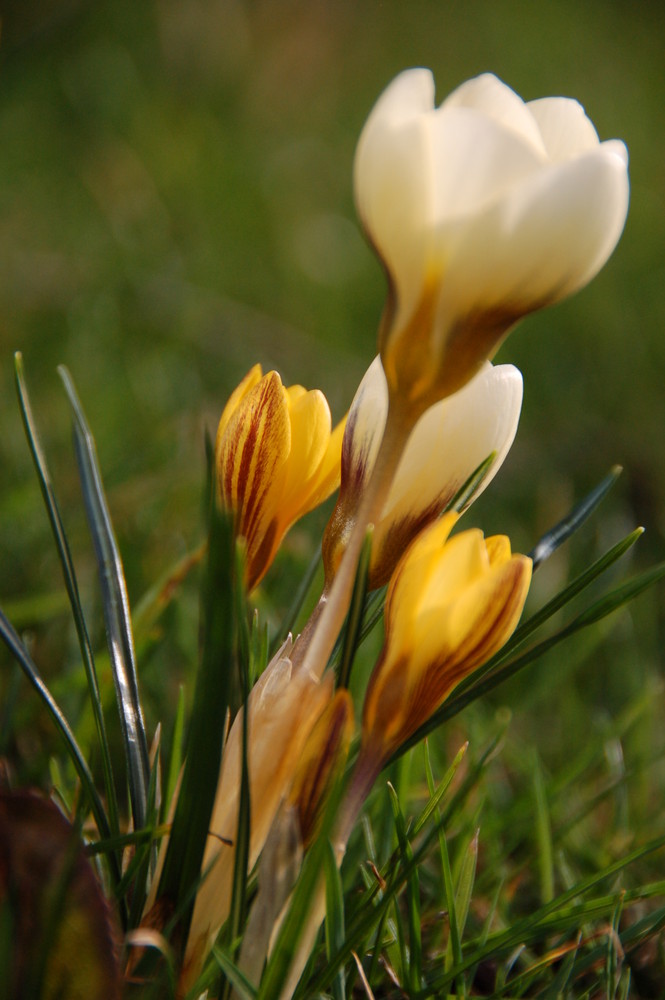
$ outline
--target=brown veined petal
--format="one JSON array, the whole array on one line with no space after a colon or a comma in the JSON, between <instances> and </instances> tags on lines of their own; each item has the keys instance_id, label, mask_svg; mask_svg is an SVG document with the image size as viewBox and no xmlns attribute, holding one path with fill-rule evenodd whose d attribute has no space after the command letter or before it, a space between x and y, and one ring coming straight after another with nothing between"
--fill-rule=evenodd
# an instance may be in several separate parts
<instances>
[{"instance_id":1,"label":"brown veined petal","mask_svg":"<svg viewBox=\"0 0 665 1000\"><path fill-rule=\"evenodd\" d=\"M219 423L216 437L217 447L232 416L244 398L262 378L262 366L256 363L230 395L222 413Z\"/></svg>"},{"instance_id":2,"label":"brown veined petal","mask_svg":"<svg viewBox=\"0 0 665 1000\"><path fill-rule=\"evenodd\" d=\"M278 513L291 441L291 429L285 392L278 374L270 371L247 393L232 415L218 446L217 463L222 505L236 514L236 535L245 538L247 545L247 585L250 590L260 581L270 564L279 541L277 537Z\"/></svg>"}]
</instances>

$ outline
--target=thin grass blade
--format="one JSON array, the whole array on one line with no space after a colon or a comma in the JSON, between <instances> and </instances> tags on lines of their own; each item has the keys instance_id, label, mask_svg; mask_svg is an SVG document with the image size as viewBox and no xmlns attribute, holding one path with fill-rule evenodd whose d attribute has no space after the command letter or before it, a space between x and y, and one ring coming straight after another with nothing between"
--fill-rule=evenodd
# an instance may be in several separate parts
<instances>
[{"instance_id":1,"label":"thin grass blade","mask_svg":"<svg viewBox=\"0 0 665 1000\"><path fill-rule=\"evenodd\" d=\"M324 857L326 886L326 949L328 958L337 951L344 942L345 936L344 901L342 882L340 873L332 845L328 842ZM334 1000L346 1000L346 995L344 969L340 968L332 980L332 991Z\"/></svg>"},{"instance_id":2,"label":"thin grass blade","mask_svg":"<svg viewBox=\"0 0 665 1000\"><path fill-rule=\"evenodd\" d=\"M193 909L193 888L198 883L217 785L214 776L219 774L229 692L236 661L234 578L235 560L232 520L218 509L214 496L213 477L209 475L209 547L202 588L203 639L201 664L198 672L188 734L185 765L157 897L167 897L178 911L181 942L184 947Z\"/></svg>"},{"instance_id":3,"label":"thin grass blade","mask_svg":"<svg viewBox=\"0 0 665 1000\"><path fill-rule=\"evenodd\" d=\"M354 658L359 644L364 614L373 532L373 526L370 526L365 537L359 560L343 639L340 664L338 672L338 687L348 687Z\"/></svg>"},{"instance_id":4,"label":"thin grass blade","mask_svg":"<svg viewBox=\"0 0 665 1000\"><path fill-rule=\"evenodd\" d=\"M143 827L147 820L150 773L148 748L139 694L129 604L121 558L113 530L98 463L95 444L70 375L66 368L60 366L59 371L69 399L74 419L74 439L83 496L98 565L108 646L114 679L124 744L133 821L136 829Z\"/></svg>"},{"instance_id":5,"label":"thin grass blade","mask_svg":"<svg viewBox=\"0 0 665 1000\"><path fill-rule=\"evenodd\" d=\"M419 990L421 986L422 952L419 877L417 867L413 865L413 851L408 837L404 818L396 791L389 782L388 787L399 848L404 868L411 868L407 880L407 909L409 932L409 959L406 963L405 973L408 978L408 985L411 992Z\"/></svg>"},{"instance_id":6,"label":"thin grass blade","mask_svg":"<svg viewBox=\"0 0 665 1000\"><path fill-rule=\"evenodd\" d=\"M615 483L622 471L621 466L616 465L610 471L607 476L572 509L569 514L542 537L529 554L532 559L534 571L544 561L552 555L588 518L598 506Z\"/></svg>"},{"instance_id":7,"label":"thin grass blade","mask_svg":"<svg viewBox=\"0 0 665 1000\"><path fill-rule=\"evenodd\" d=\"M77 634L79 646L88 684L92 709L100 746L102 767L110 828L116 835L119 831L118 805L111 757L103 713L101 697L92 647L80 600L77 579L67 537L61 517L44 451L42 447L25 382L22 354L18 351L15 355L15 379L20 409L25 432L35 468L59 558L66 590Z\"/></svg>"},{"instance_id":8,"label":"thin grass blade","mask_svg":"<svg viewBox=\"0 0 665 1000\"><path fill-rule=\"evenodd\" d=\"M111 838L112 833L106 812L96 788L86 760L62 711L42 679L37 668L15 630L0 609L0 636L18 663L26 677L38 694L62 738L70 758L80 780L83 792L87 798L101 838ZM108 855L114 883L119 880L119 869L114 855Z\"/></svg>"}]
</instances>

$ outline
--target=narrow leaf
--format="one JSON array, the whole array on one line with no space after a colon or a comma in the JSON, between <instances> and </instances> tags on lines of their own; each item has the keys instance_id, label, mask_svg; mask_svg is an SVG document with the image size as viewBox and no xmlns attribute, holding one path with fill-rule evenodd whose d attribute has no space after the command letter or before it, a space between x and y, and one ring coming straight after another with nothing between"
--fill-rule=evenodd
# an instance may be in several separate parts
<instances>
[{"instance_id":1,"label":"narrow leaf","mask_svg":"<svg viewBox=\"0 0 665 1000\"><path fill-rule=\"evenodd\" d=\"M203 639L201 664L198 672L188 735L185 765L157 897L167 897L180 913L181 944L186 938L194 903L193 891L199 879L217 785L215 776L219 774L230 683L235 669L234 586L234 548L232 524L229 518L219 510L214 497L214 479L210 477L208 556L202 586Z\"/></svg>"},{"instance_id":2,"label":"narrow leaf","mask_svg":"<svg viewBox=\"0 0 665 1000\"><path fill-rule=\"evenodd\" d=\"M324 857L326 884L326 950L329 958L343 944L345 937L344 904L343 890L340 873L332 844L328 841L327 848ZM346 995L344 971L341 967L333 979L332 988L334 1000L345 1000Z\"/></svg>"},{"instance_id":3,"label":"narrow leaf","mask_svg":"<svg viewBox=\"0 0 665 1000\"><path fill-rule=\"evenodd\" d=\"M69 372L62 366L58 369L71 405L74 421L74 440L84 501L98 565L109 654L112 667L124 744L134 828L140 828L146 823L150 774L148 749L139 695L129 605L122 562L113 530L98 463L95 444Z\"/></svg>"},{"instance_id":4,"label":"narrow leaf","mask_svg":"<svg viewBox=\"0 0 665 1000\"><path fill-rule=\"evenodd\" d=\"M366 534L358 563L342 646L341 661L338 672L338 687L348 687L354 658L359 644L364 612L373 533L373 526L370 526Z\"/></svg>"},{"instance_id":5,"label":"narrow leaf","mask_svg":"<svg viewBox=\"0 0 665 1000\"><path fill-rule=\"evenodd\" d=\"M103 713L102 702L91 643L80 600L77 579L67 537L61 517L50 474L33 415L24 376L22 355L19 351L15 355L15 378L20 409L25 432L35 468L59 558L66 590L73 617L89 689L94 719L101 750L101 759L110 828L116 835L119 831L118 806L111 757Z\"/></svg>"},{"instance_id":6,"label":"narrow leaf","mask_svg":"<svg viewBox=\"0 0 665 1000\"><path fill-rule=\"evenodd\" d=\"M613 467L605 478L571 510L569 514L543 536L529 554L533 561L534 569L553 554L587 519L593 512L613 486L622 471L621 465Z\"/></svg>"}]
</instances>

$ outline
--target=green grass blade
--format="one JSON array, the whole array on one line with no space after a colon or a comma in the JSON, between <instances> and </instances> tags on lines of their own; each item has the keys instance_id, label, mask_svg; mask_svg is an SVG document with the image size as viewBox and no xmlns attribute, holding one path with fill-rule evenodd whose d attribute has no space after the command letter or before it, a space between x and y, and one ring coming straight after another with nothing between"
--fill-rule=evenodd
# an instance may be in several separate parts
<instances>
[{"instance_id":1,"label":"green grass blade","mask_svg":"<svg viewBox=\"0 0 665 1000\"><path fill-rule=\"evenodd\" d=\"M338 687L348 687L354 658L359 644L364 614L373 532L371 525L366 534L358 563L342 646L340 665L338 671Z\"/></svg>"},{"instance_id":2,"label":"green grass blade","mask_svg":"<svg viewBox=\"0 0 665 1000\"><path fill-rule=\"evenodd\" d=\"M322 558L320 550L316 550L296 590L293 600L280 625L270 650L270 656L275 654L287 635L292 632L317 573Z\"/></svg>"},{"instance_id":3,"label":"green grass blade","mask_svg":"<svg viewBox=\"0 0 665 1000\"><path fill-rule=\"evenodd\" d=\"M257 991L255 988L237 967L228 953L222 948L214 945L212 953L214 958L227 980L232 986L238 996L244 1000L254 1000L257 996ZM201 994L198 984L194 995L198 998Z\"/></svg>"},{"instance_id":4,"label":"green grass blade","mask_svg":"<svg viewBox=\"0 0 665 1000\"><path fill-rule=\"evenodd\" d=\"M326 938L326 950L328 958L338 950L344 941L345 937L344 901L341 876L332 844L328 841L324 857L326 886L326 920L325 924ZM332 980L332 991L334 1000L346 1000L344 968L340 968Z\"/></svg>"},{"instance_id":5,"label":"green grass blade","mask_svg":"<svg viewBox=\"0 0 665 1000\"><path fill-rule=\"evenodd\" d=\"M240 941L244 929L246 917L248 869L249 862L251 811L248 757L249 723L248 712L242 711L242 724L241 779L236 833L231 905L226 932L229 943ZM240 549L236 547L236 605L235 618L243 637L239 644L238 667L240 701L245 706L249 697L250 640L247 624L247 610L244 585L244 566ZM231 984L228 980L222 997L230 996ZM235 948L230 952L235 958Z\"/></svg>"},{"instance_id":6,"label":"green grass blade","mask_svg":"<svg viewBox=\"0 0 665 1000\"><path fill-rule=\"evenodd\" d=\"M209 505L209 545L202 590L203 645L188 733L185 765L158 894L167 897L180 912L181 940L184 946L193 907L192 887L198 882L217 785L215 776L219 774L229 689L235 669L236 639L235 630L234 569L234 539L231 518L219 511L213 495Z\"/></svg>"},{"instance_id":7,"label":"green grass blade","mask_svg":"<svg viewBox=\"0 0 665 1000\"><path fill-rule=\"evenodd\" d=\"M477 468L466 481L458 491L447 506L446 510L453 510L461 513L466 510L473 500L475 495L489 472L496 458L497 452L493 451L487 457Z\"/></svg>"},{"instance_id":8,"label":"green grass blade","mask_svg":"<svg viewBox=\"0 0 665 1000\"><path fill-rule=\"evenodd\" d=\"M619 465L613 467L605 478L571 510L569 514L542 537L529 554L533 561L534 571L544 561L548 558L586 521L613 486L623 470Z\"/></svg>"},{"instance_id":9,"label":"green grass blade","mask_svg":"<svg viewBox=\"0 0 665 1000\"><path fill-rule=\"evenodd\" d=\"M147 818L150 771L147 741L139 695L129 605L122 562L113 531L96 454L95 444L69 372L62 366L59 371L69 399L74 419L74 439L83 496L98 565L109 653L112 666L124 744L134 828L141 828L146 822Z\"/></svg>"},{"instance_id":10,"label":"green grass blade","mask_svg":"<svg viewBox=\"0 0 665 1000\"><path fill-rule=\"evenodd\" d=\"M64 582L75 625L80 650L89 689L93 714L101 751L101 759L110 828L116 835L119 831L118 805L111 757L103 713L102 703L92 647L80 600L77 579L69 545L59 509L45 455L36 426L24 376L22 355L18 351L15 355L15 380L23 425L35 468L61 565Z\"/></svg>"},{"instance_id":11,"label":"green grass blade","mask_svg":"<svg viewBox=\"0 0 665 1000\"><path fill-rule=\"evenodd\" d=\"M171 744L171 750L164 795L162 803L162 812L165 819L168 815L176 789L178 778L182 766L185 719L185 698L184 689L181 685L179 692Z\"/></svg>"},{"instance_id":12,"label":"green grass blade","mask_svg":"<svg viewBox=\"0 0 665 1000\"><path fill-rule=\"evenodd\" d=\"M404 818L395 789L388 782L388 788L403 867L410 870L407 880L407 911L409 931L409 961L405 963L405 973L408 978L408 988L412 993L421 988L422 951L419 878L417 866L413 865L413 851L408 837Z\"/></svg>"},{"instance_id":13,"label":"green grass blade","mask_svg":"<svg viewBox=\"0 0 665 1000\"><path fill-rule=\"evenodd\" d=\"M473 891L477 861L478 851L479 832L477 829L468 844L463 855L458 880L455 896L455 910L460 940L463 936Z\"/></svg>"},{"instance_id":14,"label":"green grass blade","mask_svg":"<svg viewBox=\"0 0 665 1000\"><path fill-rule=\"evenodd\" d=\"M112 833L107 815L85 758L63 713L42 679L37 668L10 622L0 609L0 636L18 663L27 679L36 691L60 734L81 783L83 793L87 798L101 837L105 839L111 837ZM120 874L115 857L110 854L109 858L114 884L119 880Z\"/></svg>"},{"instance_id":15,"label":"green grass blade","mask_svg":"<svg viewBox=\"0 0 665 1000\"><path fill-rule=\"evenodd\" d=\"M544 904L550 902L554 896L553 853L552 848L552 835L550 817L540 759L534 749L532 760L533 791L535 811L535 834L538 848L537 854L540 877L541 899Z\"/></svg>"},{"instance_id":16,"label":"green grass blade","mask_svg":"<svg viewBox=\"0 0 665 1000\"><path fill-rule=\"evenodd\" d=\"M457 920L453 882L445 831L442 824L439 806L441 791L435 787L435 783L427 741L423 742L426 776L430 800L429 804L434 803L431 813L435 815L438 821L439 831L439 848L443 877L444 896L449 925L449 938L445 961L446 969L455 962L459 963L462 957L461 944ZM458 994L464 995L460 988L458 983Z\"/></svg>"}]
</instances>

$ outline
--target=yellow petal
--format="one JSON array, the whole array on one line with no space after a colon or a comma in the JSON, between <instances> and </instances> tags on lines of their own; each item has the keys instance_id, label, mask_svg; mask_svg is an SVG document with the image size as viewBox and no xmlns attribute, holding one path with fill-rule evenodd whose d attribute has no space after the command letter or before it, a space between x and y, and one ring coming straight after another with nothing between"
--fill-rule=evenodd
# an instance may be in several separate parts
<instances>
[{"instance_id":1,"label":"yellow petal","mask_svg":"<svg viewBox=\"0 0 665 1000\"><path fill-rule=\"evenodd\" d=\"M289 396L289 417L291 425L291 449L279 513L280 524L285 529L309 509L308 502L318 481L321 464L326 454L331 432L331 419L329 407L324 395L318 389Z\"/></svg>"},{"instance_id":2,"label":"yellow petal","mask_svg":"<svg viewBox=\"0 0 665 1000\"><path fill-rule=\"evenodd\" d=\"M285 468L290 449L291 429L285 393L279 375L270 371L246 394L232 416L218 445L217 464L222 504L237 514L236 534L247 541L247 568L248 588L252 589L260 580L270 564L279 541L277 537L277 514L285 476Z\"/></svg>"},{"instance_id":3,"label":"yellow petal","mask_svg":"<svg viewBox=\"0 0 665 1000\"><path fill-rule=\"evenodd\" d=\"M260 364L255 364L232 393L222 413L219 423L216 438L216 448L218 447L230 420L233 414L241 402L248 393L262 378L262 368Z\"/></svg>"}]
</instances>

